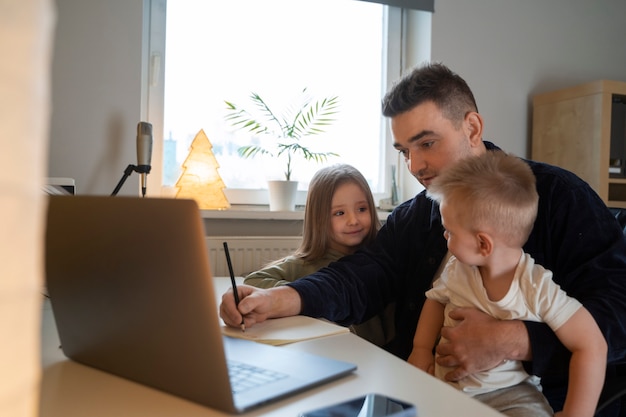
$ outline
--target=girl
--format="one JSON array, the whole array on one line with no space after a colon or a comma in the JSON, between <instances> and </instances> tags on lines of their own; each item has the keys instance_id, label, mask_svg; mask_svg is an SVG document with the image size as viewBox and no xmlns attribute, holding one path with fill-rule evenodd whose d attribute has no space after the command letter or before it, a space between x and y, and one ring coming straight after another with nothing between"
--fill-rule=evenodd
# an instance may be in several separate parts
<instances>
[{"instance_id":1,"label":"girl","mask_svg":"<svg viewBox=\"0 0 626 417\"><path fill-rule=\"evenodd\" d=\"M339 164L320 169L316 172L310 184L306 203L303 230L303 238L300 247L291 255L271 263L262 269L252 273L245 278L244 283L262 288L268 288L282 285L312 273L346 255L351 254L374 239L380 225L373 197L367 181L358 170L348 164ZM372 342L381 346L388 342L381 317L375 317L364 323L350 327L352 331Z\"/></svg>"}]
</instances>

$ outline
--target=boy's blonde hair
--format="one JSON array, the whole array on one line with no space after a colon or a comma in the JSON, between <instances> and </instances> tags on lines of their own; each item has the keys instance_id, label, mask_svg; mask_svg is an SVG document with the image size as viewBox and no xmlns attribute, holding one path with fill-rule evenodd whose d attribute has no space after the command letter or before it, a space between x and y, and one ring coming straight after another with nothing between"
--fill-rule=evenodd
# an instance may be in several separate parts
<instances>
[{"instance_id":1,"label":"boy's blonde hair","mask_svg":"<svg viewBox=\"0 0 626 417\"><path fill-rule=\"evenodd\" d=\"M489 230L497 235L511 246L523 246L531 232L537 215L538 197L535 177L530 167L518 157L499 151L487 151L484 155L468 157L456 163L436 177L428 188L427 195L439 203L445 201L447 205L461 208L460 213L462 223L473 232Z\"/></svg>"},{"instance_id":2,"label":"boy's blonde hair","mask_svg":"<svg viewBox=\"0 0 626 417\"><path fill-rule=\"evenodd\" d=\"M363 192L366 198L371 218L371 229L362 244L367 244L373 240L380 226L375 203L368 183L359 170L347 164L337 164L317 170L310 183L306 203L303 227L303 239L300 247L293 255L308 260L315 260L321 258L326 252L330 245L331 219L331 211L332 199L337 188L342 185L348 183L356 184Z\"/></svg>"}]
</instances>

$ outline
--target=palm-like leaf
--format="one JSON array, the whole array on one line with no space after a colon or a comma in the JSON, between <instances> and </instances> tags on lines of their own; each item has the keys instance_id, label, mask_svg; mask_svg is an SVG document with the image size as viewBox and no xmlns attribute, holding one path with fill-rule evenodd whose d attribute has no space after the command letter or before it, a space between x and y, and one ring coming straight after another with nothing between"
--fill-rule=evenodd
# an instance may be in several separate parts
<instances>
[{"instance_id":1,"label":"palm-like leaf","mask_svg":"<svg viewBox=\"0 0 626 417\"><path fill-rule=\"evenodd\" d=\"M281 115L275 114L264 100L256 93L251 93L250 98L260 116L256 117L246 110L230 102L225 101L227 112L225 119L230 122L233 127L261 136L269 136L274 142L275 151L259 145L242 146L237 150L240 157L249 158L259 155L266 155L278 157L286 153L287 163L285 174L287 180L291 179L291 169L292 157L299 154L306 160L312 160L316 162L325 162L329 156L339 156L332 152L313 152L299 143L303 137L315 135L324 132L324 128L332 124L335 120L332 116L337 113L339 105L338 97L334 96L311 103L311 99L304 88L300 104L288 107Z\"/></svg>"}]
</instances>

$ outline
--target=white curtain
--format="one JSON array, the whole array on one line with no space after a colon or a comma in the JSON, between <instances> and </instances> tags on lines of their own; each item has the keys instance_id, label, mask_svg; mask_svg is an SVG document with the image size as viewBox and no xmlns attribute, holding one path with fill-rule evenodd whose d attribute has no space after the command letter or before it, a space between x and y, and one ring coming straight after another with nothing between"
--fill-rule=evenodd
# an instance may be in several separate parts
<instances>
[{"instance_id":1,"label":"white curtain","mask_svg":"<svg viewBox=\"0 0 626 417\"><path fill-rule=\"evenodd\" d=\"M0 415L13 417L36 416L38 412L38 400L40 372L40 325L43 278L43 240L45 209L45 199L42 187L47 170L47 158L50 109L50 74L55 16L52 0L0 0L0 339Z\"/></svg>"}]
</instances>

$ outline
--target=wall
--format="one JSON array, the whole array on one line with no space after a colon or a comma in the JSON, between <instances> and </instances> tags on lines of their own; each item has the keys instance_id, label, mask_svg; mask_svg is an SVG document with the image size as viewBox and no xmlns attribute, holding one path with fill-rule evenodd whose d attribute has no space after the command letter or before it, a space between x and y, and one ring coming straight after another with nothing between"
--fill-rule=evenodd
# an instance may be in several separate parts
<instances>
[{"instance_id":1,"label":"wall","mask_svg":"<svg viewBox=\"0 0 626 417\"><path fill-rule=\"evenodd\" d=\"M530 131L530 102L532 94L601 78L626 80L626 50L623 46L623 18L626 14L626 3L622 0L523 0L436 0L432 24L432 59L444 62L463 76L474 90L479 108L486 120L485 139L492 139L506 150L524 156L529 155ZM141 90L142 60L142 0L57 0L59 14L53 68L53 108L49 176L76 177L78 192L82 194L110 194L128 164L135 163L135 128L142 115ZM137 195L137 175L133 173L120 193Z\"/></svg>"},{"instance_id":2,"label":"wall","mask_svg":"<svg viewBox=\"0 0 626 417\"><path fill-rule=\"evenodd\" d=\"M626 2L622 0L523 0L436 0L433 21L432 59L444 62L464 77L472 89L486 123L484 138L495 142L506 150L522 156L530 156L530 148L532 115L531 106L532 95L598 79L610 79L626 81L626 53L623 30Z\"/></svg>"},{"instance_id":3,"label":"wall","mask_svg":"<svg viewBox=\"0 0 626 417\"><path fill-rule=\"evenodd\" d=\"M142 30L143 0L56 0L58 17L52 71L52 103L53 107L49 161L49 177L75 177L78 194L110 194L122 176L125 168L130 164L136 164L136 125L141 120ZM138 195L138 174L131 174L118 195Z\"/></svg>"}]
</instances>

